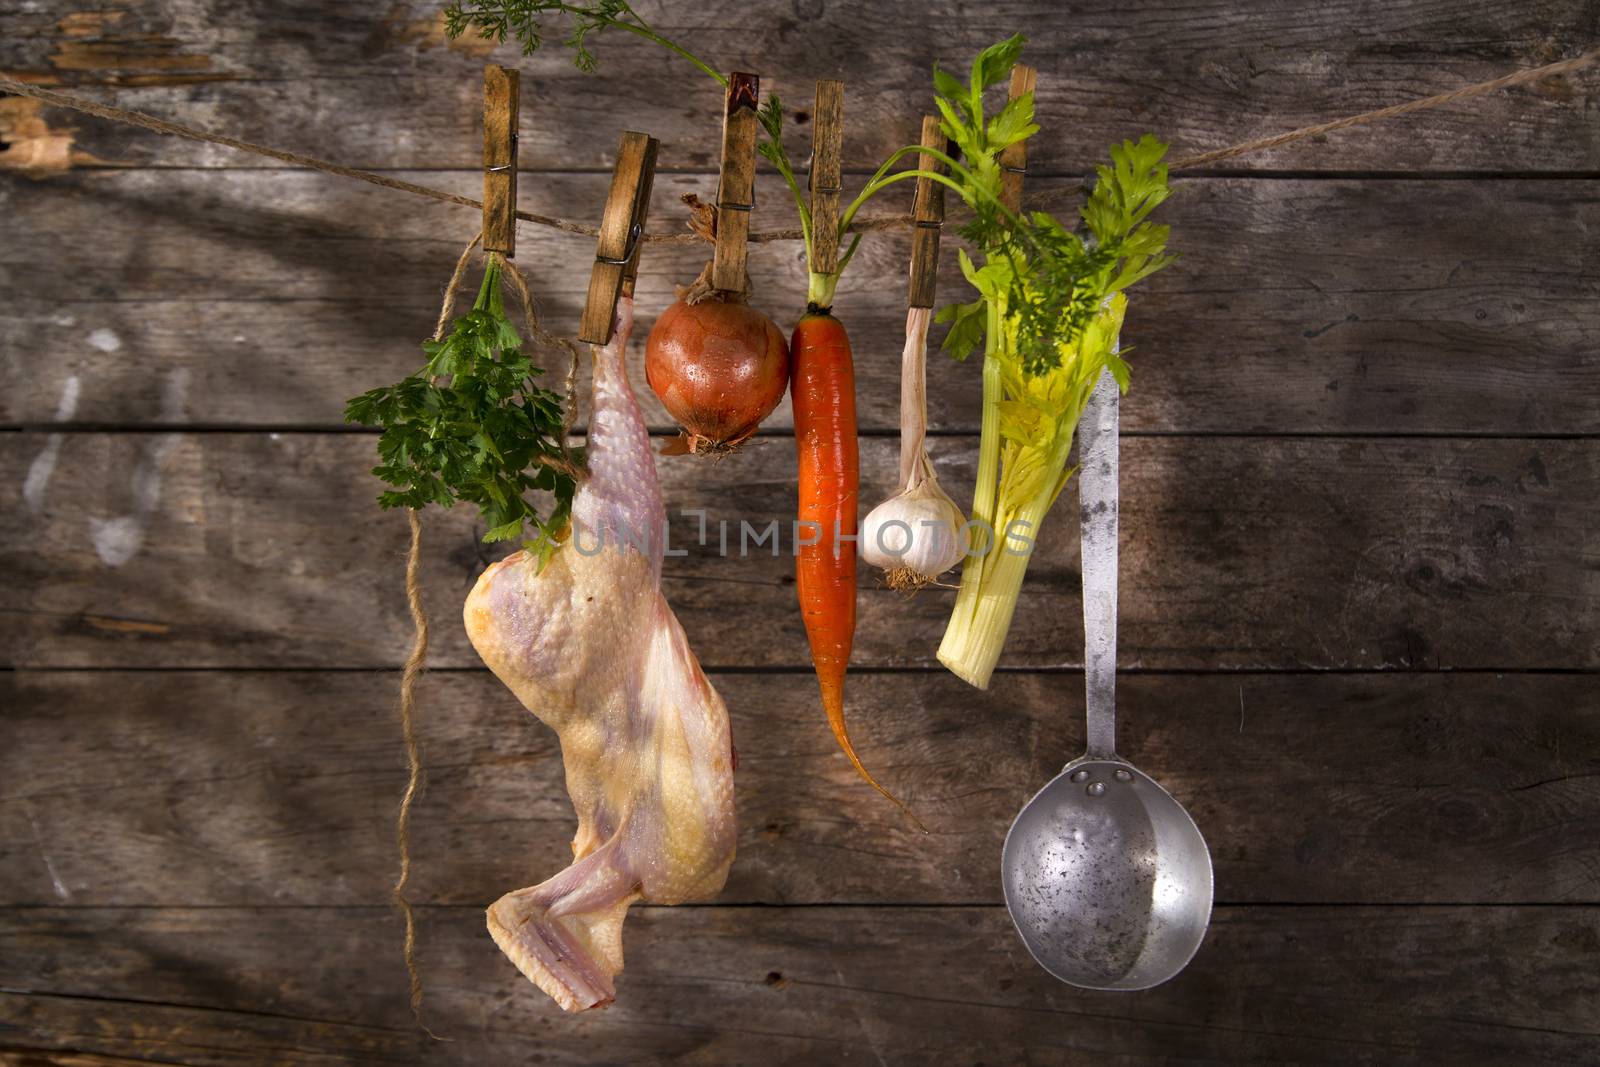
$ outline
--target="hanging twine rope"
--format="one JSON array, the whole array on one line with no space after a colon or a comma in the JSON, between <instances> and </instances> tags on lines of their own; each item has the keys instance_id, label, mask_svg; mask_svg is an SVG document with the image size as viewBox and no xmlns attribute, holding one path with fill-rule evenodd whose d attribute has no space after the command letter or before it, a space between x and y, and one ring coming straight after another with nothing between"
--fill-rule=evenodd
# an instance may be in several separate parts
<instances>
[{"instance_id":1,"label":"hanging twine rope","mask_svg":"<svg viewBox=\"0 0 1600 1067\"><path fill-rule=\"evenodd\" d=\"M56 106L160 133L223 146L302 167L466 207L482 208L481 202L471 198L184 125L139 112L111 106L0 76L0 91L29 97ZM1171 164L1170 170L1193 169L1357 126L1365 125L1585 69L1600 62L1600 48L1575 57L1519 71L1424 98L1304 127L1181 158ZM576 235L594 237L599 233L595 227L558 217L518 210L517 219ZM849 228L853 232L870 232L912 226L909 214L860 219ZM693 233L650 233L643 236L645 242L668 244L696 244L701 239ZM801 239L799 228L752 232L748 239L754 243ZM1074 193L1064 190L1032 200L1034 204Z\"/></svg>"},{"instance_id":2,"label":"hanging twine rope","mask_svg":"<svg viewBox=\"0 0 1600 1067\"><path fill-rule=\"evenodd\" d=\"M473 250L478 246L482 239L481 230L468 243L459 257L445 292L433 339L436 342L442 341L453 317L456 294L465 276Z\"/></svg>"},{"instance_id":3,"label":"hanging twine rope","mask_svg":"<svg viewBox=\"0 0 1600 1067\"><path fill-rule=\"evenodd\" d=\"M512 281L522 307L529 335L543 345L564 350L568 355L568 368L565 381L566 401L564 409L562 445L566 447L576 409L576 390L579 365L579 351L577 343L570 339L553 334L543 327L537 314L535 302L525 278L513 262L499 253L493 253L492 257ZM583 471L568 457L545 457L540 462L575 478L582 477Z\"/></svg>"},{"instance_id":4,"label":"hanging twine rope","mask_svg":"<svg viewBox=\"0 0 1600 1067\"><path fill-rule=\"evenodd\" d=\"M1411 112L1425 110L1484 95L1500 90L1584 69L1600 62L1600 49L1593 49L1577 57L1513 73L1432 96L1300 128L1282 133L1182 158L1170 165L1172 170L1198 167L1281 146L1286 144L1356 126L1388 120Z\"/></svg>"},{"instance_id":5,"label":"hanging twine rope","mask_svg":"<svg viewBox=\"0 0 1600 1067\"><path fill-rule=\"evenodd\" d=\"M448 1040L434 1033L422 1019L423 985L416 957L416 926L414 910L406 895L411 875L410 824L412 808L423 787L424 771L416 725L416 684L424 671L429 641L429 626L420 586L421 524L417 510L407 510L410 538L405 574L405 589L409 611L414 627L414 640L402 672L400 691L400 716L409 777L396 821L396 835L401 867L391 895L405 922L403 953L409 980L411 1009L419 1026L436 1040ZM546 346L564 350L570 355L566 382L567 402L563 430L563 447L569 434L574 410L579 347L571 340L553 335L541 325L528 283L513 262L499 253L489 253L489 259L509 277L520 300L529 337ZM471 239L460 254L445 291L433 338L442 342L453 320L456 300L475 250L483 240L481 231ZM578 478L583 473L569 457L544 457L540 462Z\"/></svg>"},{"instance_id":6,"label":"hanging twine rope","mask_svg":"<svg viewBox=\"0 0 1600 1067\"><path fill-rule=\"evenodd\" d=\"M425 667L429 636L428 620L422 603L419 578L421 527L418 511L407 509L411 537L405 576L406 595L414 628L414 641L403 670L400 692L401 723L408 768L408 779L397 818L396 830L401 869L392 890L393 900L403 914L405 926L403 950L410 988L410 1006L418 1025L432 1037L439 1039L422 1019L423 986L416 956L416 926L413 908L406 895L411 872L410 839L410 819L412 806L422 787L423 769L415 722L415 686Z\"/></svg>"},{"instance_id":7,"label":"hanging twine rope","mask_svg":"<svg viewBox=\"0 0 1600 1067\"><path fill-rule=\"evenodd\" d=\"M406 895L411 873L410 834L411 809L423 786L423 767L415 720L415 686L424 671L429 642L429 626L420 586L421 524L417 510L407 509L410 537L405 574L405 592L414 630L413 644L404 665L400 689L400 716L409 776L395 824L400 863L399 875L392 889L392 899L404 916L405 928L403 951L410 987L410 1007L419 1026L436 1040L445 1040L425 1026L421 1012L423 992L420 970L416 960L416 926L413 908ZM445 292L433 340L442 341L453 317L456 295L465 276L473 251L481 241L481 233L474 235L460 255Z\"/></svg>"}]
</instances>

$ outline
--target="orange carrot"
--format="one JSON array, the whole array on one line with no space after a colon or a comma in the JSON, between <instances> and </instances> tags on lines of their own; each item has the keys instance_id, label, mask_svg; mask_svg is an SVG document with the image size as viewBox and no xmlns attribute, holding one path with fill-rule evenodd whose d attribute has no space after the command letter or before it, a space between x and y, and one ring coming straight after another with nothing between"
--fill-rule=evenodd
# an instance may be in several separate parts
<instances>
[{"instance_id":1,"label":"orange carrot","mask_svg":"<svg viewBox=\"0 0 1600 1067\"><path fill-rule=\"evenodd\" d=\"M796 324L791 343L791 391L798 459L799 497L796 578L797 592L826 715L838 743L859 774L881 794L905 810L905 806L873 778L857 755L847 733L844 717L844 683L856 621L856 544L857 522L859 480L854 377L851 348L844 326L827 311L812 308Z\"/></svg>"}]
</instances>

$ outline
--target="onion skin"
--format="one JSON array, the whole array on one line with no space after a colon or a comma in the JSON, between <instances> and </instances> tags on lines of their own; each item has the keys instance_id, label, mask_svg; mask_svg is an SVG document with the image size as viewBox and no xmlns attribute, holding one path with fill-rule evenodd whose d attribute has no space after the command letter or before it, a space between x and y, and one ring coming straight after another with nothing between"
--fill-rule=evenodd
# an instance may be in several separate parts
<instances>
[{"instance_id":1,"label":"onion skin","mask_svg":"<svg viewBox=\"0 0 1600 1067\"><path fill-rule=\"evenodd\" d=\"M763 313L745 303L710 301L692 304L679 299L659 317L648 338L646 348L646 379L668 412L686 429L690 452L723 452L751 435L783 398L789 382L789 346L778 326Z\"/></svg>"}]
</instances>

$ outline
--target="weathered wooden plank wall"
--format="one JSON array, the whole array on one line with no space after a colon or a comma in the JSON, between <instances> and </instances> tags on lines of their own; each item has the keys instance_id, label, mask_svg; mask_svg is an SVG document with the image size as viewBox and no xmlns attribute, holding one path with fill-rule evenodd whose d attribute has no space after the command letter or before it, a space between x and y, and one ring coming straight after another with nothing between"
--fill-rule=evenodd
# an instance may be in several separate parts
<instances>
[{"instance_id":1,"label":"weathered wooden plank wall","mask_svg":"<svg viewBox=\"0 0 1600 1067\"><path fill-rule=\"evenodd\" d=\"M1029 964L998 906L997 845L1015 807L1079 745L1077 537L1058 515L1041 543L1002 672L987 695L964 688L932 663L948 594L866 591L851 707L864 756L932 825L919 837L852 777L815 708L786 559L719 559L678 513L667 590L732 711L739 749L740 861L715 905L634 912L619 1004L593 1017L564 1018L502 961L480 928L484 903L559 866L572 823L552 740L476 662L452 616L488 551L464 514L429 519L426 570L437 635L422 727L432 773L415 821L423 956L436 1044L411 1025L391 911L392 817L404 773L391 704L409 633L399 582L405 523L371 508L370 435L339 425L341 398L409 370L473 214L0 97L0 668L0 1063L563 1062L567 1063L1592 1062L1600 1058L1600 539L1600 276L1588 236L1600 220L1596 76L1576 76L1183 177L1168 213L1185 258L1133 302L1135 382L1125 415L1124 748L1190 807L1213 845L1219 907L1202 953L1174 983L1140 995L1090 995L1058 985ZM801 126L814 77L847 81L845 167L854 177L916 132L931 65L1025 28L1044 120L1031 187L1072 187L1109 140L1150 129L1191 151L1459 85L1589 48L1600 3L1016 2L983 4L705 3L645 6L663 30L730 66L759 70ZM513 52L444 41L427 0L372 9L289 0L36 0L0 10L0 72L467 193L477 186L479 68ZM711 191L719 91L640 42L604 39L601 75L586 80L557 54L524 59L523 201L537 209L594 219L618 131L640 126L664 140L653 219L670 225L680 193ZM906 240L872 237L840 299L859 345L867 496L891 481ZM789 515L793 473L786 407L743 455L715 466L662 461L669 505L760 525ZM935 361L929 390L937 463L958 497L970 484L978 394L972 370ZM523 226L518 252L556 329L575 325L587 243ZM767 245L751 258L758 293L781 318L803 298L795 248ZM703 253L652 248L639 283L644 326ZM755 225L789 222L771 183Z\"/></svg>"},{"instance_id":2,"label":"weathered wooden plank wall","mask_svg":"<svg viewBox=\"0 0 1600 1067\"><path fill-rule=\"evenodd\" d=\"M1600 430L1592 397L1600 378L1583 345L1600 323L1591 252L1571 236L1600 223L1592 182L1560 180L1405 180L1185 178L1166 212L1187 256L1152 280L1127 331L1139 354L1124 417L1129 432L1310 433L1574 433ZM396 212L392 193L302 172L183 170L78 170L45 182L0 186L15 239L0 246L0 268L30 278L0 334L8 354L46 347L59 356L22 374L0 405L5 423L337 428L350 384L392 380L414 368L419 350L398 340L428 335L437 313L441 263L452 264L473 224L472 212L427 202ZM863 272L838 300L862 346L861 419L869 433L895 429L908 238L874 235L850 270ZM545 313L556 323L576 323L587 280L571 266L592 254L593 242L523 226L521 264L535 275ZM524 179L522 199L543 210L596 221L609 176L585 172ZM930 425L937 432L977 432L980 386L937 358L929 385ZM704 263L704 251L664 246L641 262L640 336L679 285ZM773 309L804 303L805 269L790 247L772 246L751 258L753 284ZM683 192L710 197L715 182L702 174L659 177L651 216L661 227L676 226ZM477 174L403 172L400 176L477 196ZM775 188L758 204L758 225L790 225ZM947 256L940 291L960 292L960 270ZM654 427L671 422L647 389L642 399ZM83 341L97 328L119 345L109 354ZM74 407L65 420L57 417L70 378L77 378ZM60 268L41 277L34 264L44 253ZM59 235L92 231L91 243L62 242ZM789 425L786 400L770 425Z\"/></svg>"}]
</instances>

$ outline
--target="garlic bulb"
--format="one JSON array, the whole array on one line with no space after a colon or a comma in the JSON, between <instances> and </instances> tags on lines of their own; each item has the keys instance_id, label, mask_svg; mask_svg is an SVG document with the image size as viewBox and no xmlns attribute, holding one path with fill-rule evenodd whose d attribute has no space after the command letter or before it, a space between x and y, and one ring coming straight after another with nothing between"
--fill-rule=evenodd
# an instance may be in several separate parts
<instances>
[{"instance_id":1,"label":"garlic bulb","mask_svg":"<svg viewBox=\"0 0 1600 1067\"><path fill-rule=\"evenodd\" d=\"M913 590L932 581L962 560L968 550L968 533L964 514L941 488L926 454L922 453L913 483L873 509L865 518L860 528L860 554L867 562L886 571L888 584L896 590Z\"/></svg>"},{"instance_id":2,"label":"garlic bulb","mask_svg":"<svg viewBox=\"0 0 1600 1067\"><path fill-rule=\"evenodd\" d=\"M859 550L864 560L887 571L886 581L895 590L914 590L931 582L965 558L969 542L965 515L941 488L924 446L926 426L925 350L932 309L914 307L909 309L902 365L900 491L870 511L861 524Z\"/></svg>"}]
</instances>

